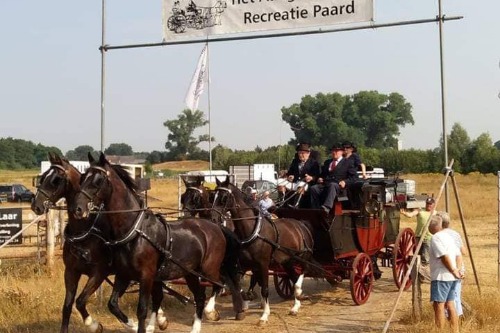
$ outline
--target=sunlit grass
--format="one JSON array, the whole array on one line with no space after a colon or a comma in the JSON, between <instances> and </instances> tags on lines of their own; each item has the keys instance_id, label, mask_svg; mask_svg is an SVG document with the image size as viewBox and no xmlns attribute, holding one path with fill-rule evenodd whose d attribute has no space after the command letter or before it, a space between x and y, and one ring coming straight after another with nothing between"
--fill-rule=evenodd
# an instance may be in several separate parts
<instances>
[{"instance_id":1,"label":"sunlit grass","mask_svg":"<svg viewBox=\"0 0 500 333\"><path fill-rule=\"evenodd\" d=\"M475 173L467 176L456 174L455 178L458 190L468 237L471 245L471 253L474 260L482 290L482 297L477 291L470 257L465 258L467 276L464 281L463 298L470 306L471 311L462 323L461 332L500 332L500 310L500 295L497 288L498 216L498 178L494 175L483 175ZM55 269L49 274L44 266L20 263L10 266L4 261L0 266L0 294L2 298L0 305L0 332L12 333L55 332L59 330L62 303L64 298L63 266L61 260L57 258ZM184 191L184 185L175 178L151 179L151 189L148 193L148 206L156 208L162 208L172 213L177 213L178 195ZM413 322L410 305L400 305L398 312L405 327L404 331L410 333L435 332L432 306L428 301L429 284L424 284L423 316L421 322ZM427 193L437 195L443 180L443 175L436 174L412 175L402 176L416 181L417 193ZM112 322L117 322L107 310L106 303L110 288L104 287L104 301L94 294L89 303L89 309L93 316ZM9 172L1 170L0 175L0 182L20 182L31 188L31 179L38 171ZM451 180L448 185L453 228L465 235L460 219ZM136 294L127 295L119 302L125 312L134 317L136 302ZM78 313L74 309L70 325L75 333L87 332ZM401 218L402 226L415 227L415 219ZM445 201L443 196L438 205L438 210L444 210ZM179 307L177 301L172 301L171 307Z\"/></svg>"}]
</instances>

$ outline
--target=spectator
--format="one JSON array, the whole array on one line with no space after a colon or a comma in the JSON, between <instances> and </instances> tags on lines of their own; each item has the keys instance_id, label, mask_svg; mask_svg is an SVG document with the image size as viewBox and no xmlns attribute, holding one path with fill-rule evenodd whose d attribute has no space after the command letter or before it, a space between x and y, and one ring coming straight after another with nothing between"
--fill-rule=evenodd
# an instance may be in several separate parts
<instances>
[{"instance_id":1,"label":"spectator","mask_svg":"<svg viewBox=\"0 0 500 333\"><path fill-rule=\"evenodd\" d=\"M429 263L429 252L430 240L432 235L428 233L425 227L430 216L435 214L434 208L435 206L435 200L430 197L426 199L425 210L419 209L414 210L409 212L406 210L402 209L401 212L404 216L411 218L417 216L417 223L415 231L416 237L418 243L423 236L424 238L422 245L420 249L419 254L421 257L421 262L423 266L427 266Z\"/></svg>"},{"instance_id":2,"label":"spectator","mask_svg":"<svg viewBox=\"0 0 500 333\"><path fill-rule=\"evenodd\" d=\"M357 171L361 171L362 173L362 177L363 179L367 179L366 169L366 165L362 162L360 157L355 146L354 146L352 142L347 141L342 144L342 145L345 151L345 155L343 156L347 159L352 159L353 161L354 167L355 167Z\"/></svg>"},{"instance_id":3,"label":"spectator","mask_svg":"<svg viewBox=\"0 0 500 333\"><path fill-rule=\"evenodd\" d=\"M457 266L456 259L458 252L453 239L447 232L443 232L442 223L442 218L438 216L432 216L429 225L429 230L432 235L430 246L430 262L431 284L431 299L433 306L436 326L440 329L444 328L445 320L445 306L448 312L450 325L453 332L459 332L458 319L454 303L458 281L462 276Z\"/></svg>"},{"instance_id":4,"label":"spectator","mask_svg":"<svg viewBox=\"0 0 500 333\"><path fill-rule=\"evenodd\" d=\"M461 275L464 276L465 272L465 267L463 261L463 256L467 255L467 252L463 244L462 238L458 232L450 228L450 224L451 220L449 214L446 212L439 212L436 214L442 218L442 222L443 232L449 234L454 241L456 246L458 250L456 260L457 264L457 268L459 268ZM458 282L456 290L455 307L457 315L460 318L463 314L463 310L461 300L461 291L462 283L461 285L461 278Z\"/></svg>"},{"instance_id":5,"label":"spectator","mask_svg":"<svg viewBox=\"0 0 500 333\"><path fill-rule=\"evenodd\" d=\"M344 150L341 144L336 144L331 149L332 158L325 161L322 167L321 173L316 185L312 186L310 190L311 196L311 208L323 209L327 215L333 207L334 201L341 189L345 189L347 185L353 182L356 178L357 174L352 161L344 158L343 157Z\"/></svg>"},{"instance_id":6,"label":"spectator","mask_svg":"<svg viewBox=\"0 0 500 333\"><path fill-rule=\"evenodd\" d=\"M269 191L264 191L262 195L262 197L258 204L260 214L266 217L271 219L272 215L268 210L270 208L275 205L274 204L273 200L268 196L270 195Z\"/></svg>"}]
</instances>

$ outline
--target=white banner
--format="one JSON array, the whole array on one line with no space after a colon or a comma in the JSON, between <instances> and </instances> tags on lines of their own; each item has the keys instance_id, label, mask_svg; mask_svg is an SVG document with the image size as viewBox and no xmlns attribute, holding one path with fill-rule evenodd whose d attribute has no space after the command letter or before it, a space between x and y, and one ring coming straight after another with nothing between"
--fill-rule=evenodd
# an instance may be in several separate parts
<instances>
[{"instance_id":1,"label":"white banner","mask_svg":"<svg viewBox=\"0 0 500 333\"><path fill-rule=\"evenodd\" d=\"M204 85L206 74L207 59L208 55L207 45L205 45L199 58L198 62L197 67L194 73L188 90L185 98L185 102L188 108L194 111L198 109L199 99L200 95L204 92Z\"/></svg>"},{"instance_id":2,"label":"white banner","mask_svg":"<svg viewBox=\"0 0 500 333\"><path fill-rule=\"evenodd\" d=\"M176 40L185 40L195 37L205 37L214 35L295 28L301 28L323 26L344 23L364 22L373 20L373 0L163 0L163 36L165 41Z\"/></svg>"}]
</instances>

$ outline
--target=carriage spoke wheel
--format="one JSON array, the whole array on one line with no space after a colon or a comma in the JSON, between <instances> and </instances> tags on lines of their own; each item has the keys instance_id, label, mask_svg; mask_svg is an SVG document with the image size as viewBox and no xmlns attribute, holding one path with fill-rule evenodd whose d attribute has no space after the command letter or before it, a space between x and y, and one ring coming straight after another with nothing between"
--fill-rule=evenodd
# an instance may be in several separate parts
<instances>
[{"instance_id":1,"label":"carriage spoke wheel","mask_svg":"<svg viewBox=\"0 0 500 333\"><path fill-rule=\"evenodd\" d=\"M294 295L294 286L292 281L289 277L288 275L284 274L283 275L274 273L273 276L275 288L279 296L284 299L291 299Z\"/></svg>"},{"instance_id":2,"label":"carriage spoke wheel","mask_svg":"<svg viewBox=\"0 0 500 333\"><path fill-rule=\"evenodd\" d=\"M350 279L350 283L351 295L354 302L358 305L364 304L368 299L373 287L374 276L373 273L373 265L371 259L367 254L363 253L359 253L355 258L352 266L352 270Z\"/></svg>"},{"instance_id":3,"label":"carriage spoke wheel","mask_svg":"<svg viewBox=\"0 0 500 333\"><path fill-rule=\"evenodd\" d=\"M398 235L395 242L393 252L393 275L395 283L398 288L401 288L404 278L408 271L410 267L410 263L416 246L415 234L411 228L404 228ZM409 278L404 286L404 290L406 290L410 287L412 283L411 278Z\"/></svg>"}]
</instances>

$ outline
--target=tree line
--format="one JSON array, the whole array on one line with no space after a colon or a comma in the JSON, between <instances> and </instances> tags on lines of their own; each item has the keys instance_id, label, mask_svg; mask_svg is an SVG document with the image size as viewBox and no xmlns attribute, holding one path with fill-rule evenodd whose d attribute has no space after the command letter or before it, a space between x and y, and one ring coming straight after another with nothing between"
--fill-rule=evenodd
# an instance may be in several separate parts
<instances>
[{"instance_id":1,"label":"tree line","mask_svg":"<svg viewBox=\"0 0 500 333\"><path fill-rule=\"evenodd\" d=\"M376 91L361 91L352 95L343 95L339 93L319 93L315 96L305 95L300 102L281 109L282 120L288 124L295 135L286 145L269 147L264 149L258 146L252 150L236 150L220 145L215 146L212 151L213 168L226 170L232 165L247 165L259 163L274 163L278 170L286 170L295 153L295 145L300 142L309 142L318 153L320 161L327 158L329 154L327 145L348 140L355 143L358 147L359 154L366 165L383 168L388 173L431 173L440 172L444 165L443 143L441 139L437 148L425 150L412 149L404 150L397 150L397 138L400 133L400 128L414 123L411 104L401 95L397 93L383 94ZM209 152L198 147L201 142L216 141L207 135L194 135L195 130L208 124L202 111L185 109L174 119L168 120L163 123L168 132L164 151L136 152L127 143L114 143L104 150L105 155L133 156L146 160L147 170L151 170L151 165L167 161L192 160L209 160ZM494 143L489 133L484 133L472 141L466 131L460 124L456 123L447 137L448 157L455 160L454 170L465 174L471 172L496 173L500 166L500 140ZM0 138L0 169L23 169L38 168L41 161L46 160L48 151L52 151L64 156L70 160L86 160L89 152L95 152L94 148L85 144L63 154L57 147L49 147L14 138Z\"/></svg>"}]
</instances>

